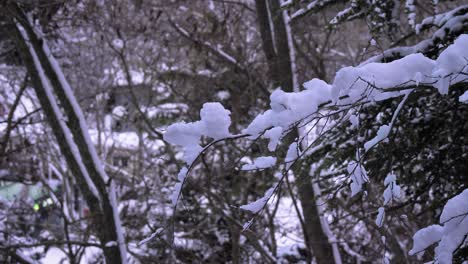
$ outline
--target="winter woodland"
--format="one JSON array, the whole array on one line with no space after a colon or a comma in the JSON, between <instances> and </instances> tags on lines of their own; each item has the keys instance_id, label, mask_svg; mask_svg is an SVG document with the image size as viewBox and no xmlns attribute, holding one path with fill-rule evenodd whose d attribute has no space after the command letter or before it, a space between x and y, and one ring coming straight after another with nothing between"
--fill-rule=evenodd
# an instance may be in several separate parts
<instances>
[{"instance_id":1,"label":"winter woodland","mask_svg":"<svg viewBox=\"0 0 468 264\"><path fill-rule=\"evenodd\" d=\"M0 2L0 263L304 263L439 263L468 263L468 4L464 1L412 0L192 0L4 0Z\"/></svg>"}]
</instances>

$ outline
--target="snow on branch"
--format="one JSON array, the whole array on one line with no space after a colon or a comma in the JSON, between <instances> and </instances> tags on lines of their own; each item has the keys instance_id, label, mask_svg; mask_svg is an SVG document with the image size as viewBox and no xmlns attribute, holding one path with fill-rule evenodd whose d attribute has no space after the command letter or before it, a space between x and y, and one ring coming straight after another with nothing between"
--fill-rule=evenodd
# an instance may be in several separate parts
<instances>
[{"instance_id":1,"label":"snow on branch","mask_svg":"<svg viewBox=\"0 0 468 264\"><path fill-rule=\"evenodd\" d=\"M111 181L109 191L99 190L100 183L105 183L109 179L104 169L104 167L96 152L94 145L90 138L88 129L85 118L69 84L63 73L59 64L55 59L48 46L47 41L43 36L40 26L34 24L30 18L17 22L16 20L16 25L25 43L32 58L48 101L54 113L55 118L59 124L69 147L82 175L85 179L87 186L91 192L100 202L100 207L104 209L108 201L112 211L112 216L114 224L122 263L126 263L126 250L125 241L118 211L115 186L115 182ZM70 129L68 124L65 123L65 118L62 111L60 110L58 100L65 109L66 117L74 128ZM90 177L97 171L97 178ZM41 57L42 61L38 59Z\"/></svg>"},{"instance_id":2,"label":"snow on branch","mask_svg":"<svg viewBox=\"0 0 468 264\"><path fill-rule=\"evenodd\" d=\"M187 123L183 122L176 123L169 126L164 134L164 140L174 145L182 146L184 152L182 159L187 165L187 167L182 168L178 176L178 181L175 186L171 199L171 200L175 210L181 193L181 192L188 175L199 157L211 146L221 141L228 139L235 139L249 136L244 134L236 135L232 135L229 131L229 126L231 125L230 112L223 107L220 103L205 103L200 112L200 121ZM214 140L204 147L200 145L202 136L203 137L211 138Z\"/></svg>"},{"instance_id":3,"label":"snow on branch","mask_svg":"<svg viewBox=\"0 0 468 264\"><path fill-rule=\"evenodd\" d=\"M448 24L451 27L457 26L456 23L451 22L452 19L458 16L460 16L465 17L468 10L468 5L465 4L455 8L447 12L433 16L425 18L422 22L416 25L415 26L416 33L418 34L423 30L427 29L434 26L437 27L441 28L443 26Z\"/></svg>"},{"instance_id":4,"label":"snow on branch","mask_svg":"<svg viewBox=\"0 0 468 264\"><path fill-rule=\"evenodd\" d=\"M362 190L362 185L370 180L369 179L369 178L366 171L364 167L361 163L360 160L360 156L359 152L357 152L356 157L356 161L351 161L348 165L347 170L349 174L351 177L351 196L353 196L358 193Z\"/></svg>"},{"instance_id":5,"label":"snow on branch","mask_svg":"<svg viewBox=\"0 0 468 264\"><path fill-rule=\"evenodd\" d=\"M276 164L276 158L271 156L267 156L265 157L260 157L256 158L252 164L244 164L241 168L241 170L246 170L244 171L251 170L263 170L272 167Z\"/></svg>"},{"instance_id":6,"label":"snow on branch","mask_svg":"<svg viewBox=\"0 0 468 264\"><path fill-rule=\"evenodd\" d=\"M336 25L354 17L358 16L362 14L360 6L355 2L357 1L352 1L351 4L351 6L341 11L337 14L335 16L332 20L329 21L330 25Z\"/></svg>"},{"instance_id":7,"label":"snow on branch","mask_svg":"<svg viewBox=\"0 0 468 264\"><path fill-rule=\"evenodd\" d=\"M468 52L468 35L463 34L455 42L442 52L435 61L420 54L412 54L389 63L370 63L355 67L346 67L338 71L332 85L316 78L303 84L305 91L287 93L279 89L273 92L270 97L270 103L271 109L257 116L240 135L231 135L228 130L231 122L228 111L219 103L206 103L201 110L201 121L187 123L181 122L169 126L164 136L165 140L172 144L182 146L184 151L183 160L191 167L197 158L211 143L203 148L200 144L201 136L213 137L215 143L224 139L246 137L253 140L262 136L270 139L269 150L274 150L282 137L293 127L309 123L318 113L321 106L332 103L332 107L341 108L358 103L378 101L405 96L395 112L391 124L383 127L377 137L366 146L367 150L387 137L395 119L414 87L421 84L434 87L443 95L448 93L449 86L467 80L463 78L468 72L467 64ZM352 183L353 194L360 191L362 185L368 178L362 165L355 163L350 170L354 176ZM177 199L171 198L176 204L185 178L176 187ZM359 168L358 175L354 172Z\"/></svg>"},{"instance_id":8,"label":"snow on branch","mask_svg":"<svg viewBox=\"0 0 468 264\"><path fill-rule=\"evenodd\" d=\"M216 140L228 137L230 136L229 127L231 123L230 115L230 111L226 110L220 103L205 103L200 112L201 119L200 121L188 123L182 122L174 124L168 127L164 136L164 140L174 145L178 145L184 147L184 155L183 159L187 164L191 164L202 150L203 149L200 145L201 136L206 136Z\"/></svg>"},{"instance_id":9,"label":"snow on branch","mask_svg":"<svg viewBox=\"0 0 468 264\"><path fill-rule=\"evenodd\" d=\"M264 208L266 204L272 196L277 186L275 185L266 191L264 196L257 200L249 204L240 206L239 208L243 210L249 211L254 214L256 214Z\"/></svg>"},{"instance_id":10,"label":"snow on branch","mask_svg":"<svg viewBox=\"0 0 468 264\"><path fill-rule=\"evenodd\" d=\"M290 17L291 21L297 19L306 15L312 12L314 12L319 11L328 6L337 2L339 2L335 0L316 0L309 2L306 6L306 7L300 9L294 12ZM289 5L284 5L284 7L285 7Z\"/></svg>"},{"instance_id":11,"label":"snow on branch","mask_svg":"<svg viewBox=\"0 0 468 264\"><path fill-rule=\"evenodd\" d=\"M459 98L459 102L464 103L468 103L468 91L465 91Z\"/></svg>"},{"instance_id":12,"label":"snow on branch","mask_svg":"<svg viewBox=\"0 0 468 264\"><path fill-rule=\"evenodd\" d=\"M384 205L387 205L391 200L399 198L401 193L401 189L399 185L396 182L396 175L393 173L389 173L391 174L388 174L384 181L384 186L385 184L386 188L384 192Z\"/></svg>"},{"instance_id":13,"label":"snow on branch","mask_svg":"<svg viewBox=\"0 0 468 264\"><path fill-rule=\"evenodd\" d=\"M382 206L378 208L378 213L375 222L377 226L382 227L385 219L385 207L391 200L398 199L400 196L401 190L400 186L396 183L396 176L392 171L391 173L387 175L384 181L384 186L387 186L386 187L383 194L384 200L383 206Z\"/></svg>"},{"instance_id":14,"label":"snow on branch","mask_svg":"<svg viewBox=\"0 0 468 264\"><path fill-rule=\"evenodd\" d=\"M24 39L30 54L33 59L34 65L37 71L42 85L48 101L51 106L53 110L60 127L64 132L65 139L68 146L70 146L73 157L76 161L81 172L91 192L96 198L96 199L101 200L101 197L85 166L79 153L78 147L72 137L72 134L65 122L65 119L61 111L57 101L52 91L53 91L50 81L47 77L44 69L31 43L28 35L24 28L18 23L16 25L21 35Z\"/></svg>"},{"instance_id":15,"label":"snow on branch","mask_svg":"<svg viewBox=\"0 0 468 264\"><path fill-rule=\"evenodd\" d=\"M330 116L323 113L327 109L331 114L349 110L357 106L404 96L394 113L390 124L381 127L376 138L367 143L364 149L368 150L387 137L398 115L411 92L422 86L426 89L431 86L441 95L448 94L450 86L460 82L466 82L468 71L468 34L461 35L434 60L419 54L411 54L403 58L387 63L370 62L356 67L346 67L338 71L332 85L316 78L303 84L305 90L288 93L277 88L270 96L270 109L256 116L252 122L238 135L231 135L228 130L231 122L228 111L218 103L206 103L201 110L201 120L189 123L177 123L169 127L163 138L170 143L181 146L184 150L183 160L189 165L181 171L172 199L175 207L188 174L198 158L207 148L220 141L245 137L252 140L262 137L270 140L268 150L274 151L284 135L293 129L310 124L314 120ZM441 222L448 233L456 229L457 235L450 233L458 241L468 233L467 207L468 191L464 191L463 198L454 198L448 202L441 218ZM239 208L258 214L266 205L278 188L290 167L304 155L312 153L309 148L313 148L317 140L303 147L302 153L298 152L297 143L290 146L285 162L291 164L285 167L282 177L278 183L267 191L263 197ZM363 184L369 180L358 150L356 160L348 163L348 172L351 176L351 190L353 196L361 190ZM263 157L242 168L257 169L276 163L275 157ZM452 242L444 242L445 234L440 243L439 258L449 259L447 252L453 252ZM391 195L397 197L399 188L392 177L385 180L385 186L391 190ZM385 217L385 210L382 206L378 211L377 225L381 226ZM215 139L204 147L199 144L203 135ZM386 191L384 204L389 202L389 191ZM244 231L252 224L253 219L244 225ZM346 115L341 121L346 121L354 115ZM465 93L459 100L465 100ZM426 248L416 246L414 252L419 248Z\"/></svg>"},{"instance_id":16,"label":"snow on branch","mask_svg":"<svg viewBox=\"0 0 468 264\"><path fill-rule=\"evenodd\" d=\"M446 13L427 18L422 21L421 24L416 25L416 33L430 28L434 25L438 29L433 33L431 38L422 41L415 45L406 47L396 47L386 50L380 54L370 58L360 64L363 65L375 62L382 62L400 58L408 55L417 53L430 54L440 49L439 45L448 43L453 40L453 36L456 36L466 31L468 27L468 5L463 5L452 10Z\"/></svg>"},{"instance_id":17,"label":"snow on branch","mask_svg":"<svg viewBox=\"0 0 468 264\"><path fill-rule=\"evenodd\" d=\"M414 244L409 253L411 255L417 254L422 252L430 246L436 243L439 243L435 249L435 259L437 263L446 264L452 264L453 254L466 240L468 233L468 189L465 189L462 193L450 199L446 204L440 217L440 225L432 225L417 231L413 237Z\"/></svg>"},{"instance_id":18,"label":"snow on branch","mask_svg":"<svg viewBox=\"0 0 468 264\"><path fill-rule=\"evenodd\" d=\"M270 103L271 109L257 116L242 132L251 139L257 138L263 134L270 139L269 149L273 150L279 142L279 138L293 126L302 123L308 123L317 112L322 104L333 102L335 106L342 107L346 105L354 104L364 99L368 101L379 101L406 95L417 83L437 88L441 94L447 94L449 86L464 80L463 74L468 74L467 63L468 51L465 47L468 43L468 35L463 34L455 42L442 52L437 60L430 59L421 54L412 54L389 63L369 63L356 67L346 67L338 71L332 85L316 78L304 84L305 91L288 93L279 89L273 92L270 97ZM190 165L203 148L199 144L201 135L209 136L216 140L229 137L228 128L230 124L229 111L225 110L219 103L206 103L201 111L215 112L213 121L208 121L207 116L200 121L191 123L178 123L169 127L164 137L169 143L184 146L184 161ZM217 127L218 118L221 126Z\"/></svg>"},{"instance_id":19,"label":"snow on branch","mask_svg":"<svg viewBox=\"0 0 468 264\"><path fill-rule=\"evenodd\" d=\"M243 132L253 138L257 137L266 130L280 129L287 132L292 126L310 122L318 111L320 106L329 102L334 102L335 107L342 107L364 101L380 101L405 95L417 84L422 84L435 87L442 94L447 94L449 86L464 80L463 74L468 73L467 65L468 51L465 47L468 43L468 34L460 36L454 43L441 53L437 60L430 59L421 54L412 54L389 63L370 63L355 67L346 67L338 71L333 84L328 84L321 80L314 79L304 84L304 91L288 93L278 89L271 94L270 99L271 109L255 117ZM277 143L279 137L273 136L274 141L270 147L271 150Z\"/></svg>"},{"instance_id":20,"label":"snow on branch","mask_svg":"<svg viewBox=\"0 0 468 264\"><path fill-rule=\"evenodd\" d=\"M74 95L70 85L64 75L59 64L53 55L46 41L43 41L43 49L54 71L55 72L68 100L71 104L73 110L78 119L79 125L85 141L87 149L91 156L93 161L94 165L98 171L104 182L108 182L108 177L105 171L102 163L98 156L93 143L89 135L89 130L83 113Z\"/></svg>"},{"instance_id":21,"label":"snow on branch","mask_svg":"<svg viewBox=\"0 0 468 264\"><path fill-rule=\"evenodd\" d=\"M164 228L160 227L161 228L157 228L155 232L154 232L148 237L142 240L138 243L138 247L139 246L143 245L149 242L155 238L159 235L164 231Z\"/></svg>"},{"instance_id":22,"label":"snow on branch","mask_svg":"<svg viewBox=\"0 0 468 264\"><path fill-rule=\"evenodd\" d=\"M387 125L383 125L378 129L377 134L374 138L368 141L364 144L364 148L366 152L370 149L372 148L379 143L387 139L393 126L396 119L404 104L407 100L412 90L409 90L405 95L404 97L398 106L394 113L390 123Z\"/></svg>"}]
</instances>

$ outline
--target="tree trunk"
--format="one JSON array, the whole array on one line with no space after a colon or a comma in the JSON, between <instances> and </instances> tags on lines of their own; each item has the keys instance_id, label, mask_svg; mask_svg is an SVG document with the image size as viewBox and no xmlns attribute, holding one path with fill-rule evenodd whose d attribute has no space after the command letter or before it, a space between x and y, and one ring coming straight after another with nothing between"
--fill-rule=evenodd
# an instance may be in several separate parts
<instances>
[{"instance_id":1,"label":"tree trunk","mask_svg":"<svg viewBox=\"0 0 468 264\"><path fill-rule=\"evenodd\" d=\"M322 229L319 213L316 206L315 195L311 181L311 177L309 175L307 169L299 170L296 175L296 182L298 189L299 198L303 213L307 236L314 255L316 259L317 263L334 263L334 258L331 246L326 235Z\"/></svg>"},{"instance_id":2,"label":"tree trunk","mask_svg":"<svg viewBox=\"0 0 468 264\"><path fill-rule=\"evenodd\" d=\"M279 86L286 92L293 92L293 74L291 66L291 59L285 22L279 4L279 0L256 0L256 6L258 19L258 23L261 35L263 47L266 57L269 69L269 74L275 86ZM308 170L302 169L296 169L295 173L298 185L298 193L304 217L305 227L304 233L306 244L313 253L316 259L317 263L334 263L332 248L327 236L322 229L320 218L315 202L315 195L312 187L311 178L308 174ZM298 131L294 131L286 138L285 142L291 142L298 137Z\"/></svg>"},{"instance_id":3,"label":"tree trunk","mask_svg":"<svg viewBox=\"0 0 468 264\"><path fill-rule=\"evenodd\" d=\"M111 241L116 241L120 246L104 246L103 250L107 263L125 263L125 245L121 245L123 241L119 236L120 223L116 212L117 208L113 207L114 193L107 191L102 168L93 158L92 153L94 146L89 143L84 134L89 132L83 130L79 114L74 109L71 101L60 81L58 75L43 48L43 42L39 39L20 8L13 3L6 5L11 16L12 29L15 33L18 46L24 63L30 75L37 96L59 145L61 152L64 156L68 166L75 177L82 193L92 212L95 232L103 245ZM67 117L66 130L64 128L54 106L57 102L53 102L44 85L44 77L48 81L56 94L65 113L59 114ZM92 181L91 186L80 164L83 164ZM74 146L66 139L71 131ZM20 24L25 32L21 32L16 23ZM97 190L98 198L93 190L94 185ZM78 154L74 148L78 148Z\"/></svg>"}]
</instances>

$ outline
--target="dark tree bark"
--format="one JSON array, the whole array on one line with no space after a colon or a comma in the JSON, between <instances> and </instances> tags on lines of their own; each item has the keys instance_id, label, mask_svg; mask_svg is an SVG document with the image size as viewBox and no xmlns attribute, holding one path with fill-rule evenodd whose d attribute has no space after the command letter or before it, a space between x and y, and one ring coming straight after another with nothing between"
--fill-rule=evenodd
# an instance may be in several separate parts
<instances>
[{"instance_id":1,"label":"dark tree bark","mask_svg":"<svg viewBox=\"0 0 468 264\"><path fill-rule=\"evenodd\" d=\"M79 118L75 112L69 99L66 95L65 91L60 82L57 74L54 70L42 46L43 42L37 36L20 8L14 3L10 2L7 6L7 11L11 16L12 31L15 32L16 40L21 56L31 78L37 96L59 145L61 152L64 156L70 170L75 177L79 185L81 191L93 215L93 222L97 224L92 226L98 237L103 245L110 241L118 241L118 236L111 199L106 188L106 184L93 159L81 128ZM42 84L40 74L34 62L33 56L30 52L26 42L21 33L15 25L15 20L22 26L28 35L29 41L38 58L47 78L50 82L53 89L57 96L68 120L67 124L73 136L73 140L78 148L81 159L93 183L96 187L100 197L95 196L87 182L85 176L79 166L80 161L76 160L71 146L67 144L66 135L67 131L64 131L48 97L45 88ZM121 250L117 245L110 247L103 247L104 254L107 263L122 263Z\"/></svg>"},{"instance_id":2,"label":"dark tree bark","mask_svg":"<svg viewBox=\"0 0 468 264\"><path fill-rule=\"evenodd\" d=\"M263 51L264 51L268 66L269 72L268 76L275 86L280 86L281 84L276 80L278 75L278 71L276 61L276 53L275 48L272 37L272 30L270 26L269 12L267 4L265 0L256 0L257 20L258 25L261 36L262 46Z\"/></svg>"},{"instance_id":3,"label":"dark tree bark","mask_svg":"<svg viewBox=\"0 0 468 264\"><path fill-rule=\"evenodd\" d=\"M293 92L293 75L291 67L291 61L289 48L288 44L286 27L278 0L256 0L258 22L262 40L263 48L268 63L270 75L275 86L280 86L285 92ZM315 196L312 185L311 178L308 174L308 170L302 169L296 169L295 174L298 181L298 190L299 198L303 212L305 227L304 233L306 244L313 253L316 259L317 263L334 263L333 252L327 236L323 231L320 221L320 217L315 202ZM292 131L284 142L291 142L298 137L298 131ZM270 18L273 25L273 29L270 25Z\"/></svg>"}]
</instances>

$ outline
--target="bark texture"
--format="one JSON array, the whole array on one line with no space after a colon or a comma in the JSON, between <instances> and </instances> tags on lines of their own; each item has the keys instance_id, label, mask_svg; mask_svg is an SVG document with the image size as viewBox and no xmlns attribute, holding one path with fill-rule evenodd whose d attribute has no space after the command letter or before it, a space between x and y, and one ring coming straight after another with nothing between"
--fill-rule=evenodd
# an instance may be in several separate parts
<instances>
[{"instance_id":1,"label":"bark texture","mask_svg":"<svg viewBox=\"0 0 468 264\"><path fill-rule=\"evenodd\" d=\"M15 39L19 49L22 60L27 69L37 96L59 145L62 154L63 154L69 168L76 179L80 189L92 213L92 221L96 225L91 225L100 241L104 246L107 242L114 241L118 241L118 231L116 227L112 205L104 180L92 157L88 147L95 147L87 144L79 122L79 118L73 109L72 104L65 94L65 91L60 82L57 74L54 70L42 46L43 42L38 37L30 25L26 17L20 8L14 3L9 2L6 6L9 14L11 15L11 29L16 35ZM97 188L101 200L93 194L79 166L79 162L73 154L71 146L67 144L65 131L62 128L59 120L46 93L45 87L42 84L40 75L34 63L33 55L29 52L28 45L15 25L15 21L23 27L29 37L29 41L38 58L47 78L50 82L53 89L58 99L60 105L64 111L63 116L67 117L67 125L73 136L73 139L78 148L81 159L92 181ZM107 263L122 263L121 251L117 245L110 247L103 247L103 252Z\"/></svg>"},{"instance_id":2,"label":"bark texture","mask_svg":"<svg viewBox=\"0 0 468 264\"><path fill-rule=\"evenodd\" d=\"M267 60L270 76L274 85L280 87L286 92L293 92L293 74L291 68L291 61L287 37L286 27L279 4L279 0L256 0L256 5L258 20L258 24L261 34L263 49ZM308 170L302 169L295 169L295 173L298 185L299 200L302 208L305 226L304 233L306 244L313 253L317 263L333 263L334 259L331 245L328 241L328 237L324 232L321 226L320 219L315 202L315 195L312 186L311 178L308 174ZM292 142L298 135L298 131L292 131L284 142Z\"/></svg>"}]
</instances>

